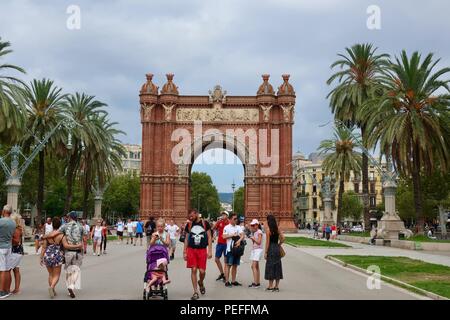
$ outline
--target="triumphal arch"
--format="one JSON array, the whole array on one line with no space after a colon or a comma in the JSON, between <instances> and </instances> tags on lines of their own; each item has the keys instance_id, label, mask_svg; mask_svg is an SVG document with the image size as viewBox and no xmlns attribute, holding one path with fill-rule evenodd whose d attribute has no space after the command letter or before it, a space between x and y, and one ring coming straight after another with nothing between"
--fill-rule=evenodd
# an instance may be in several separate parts
<instances>
[{"instance_id":1,"label":"triumphal arch","mask_svg":"<svg viewBox=\"0 0 450 320\"><path fill-rule=\"evenodd\" d=\"M190 205L190 182L191 166L198 155L208 148L223 148L234 152L244 165L245 179L245 217L247 221L254 218L264 221L268 213L274 213L284 230L294 230L292 203L292 129L294 117L295 93L289 81L289 75L283 75L281 84L276 93L269 81L269 75L262 75L263 81L254 96L231 96L218 85L214 87L205 96L181 95L173 80L174 74L166 74L167 80L160 90L153 82L153 74L146 74L147 79L140 91L140 112L142 128L141 199L140 216L145 219L151 216L173 218L179 223L185 221Z\"/></svg>"}]
</instances>

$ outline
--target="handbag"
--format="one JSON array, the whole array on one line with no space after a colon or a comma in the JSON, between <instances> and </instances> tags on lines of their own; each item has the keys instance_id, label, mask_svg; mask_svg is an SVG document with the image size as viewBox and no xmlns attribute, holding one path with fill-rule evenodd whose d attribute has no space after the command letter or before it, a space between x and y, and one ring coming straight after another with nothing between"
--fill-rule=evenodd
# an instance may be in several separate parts
<instances>
[{"instance_id":1,"label":"handbag","mask_svg":"<svg viewBox=\"0 0 450 320\"><path fill-rule=\"evenodd\" d=\"M24 255L24 251L23 246L22 244L18 244L20 245L12 246L12 253L23 255Z\"/></svg>"},{"instance_id":2,"label":"handbag","mask_svg":"<svg viewBox=\"0 0 450 320\"><path fill-rule=\"evenodd\" d=\"M283 247L281 246L283 245L279 245L280 249L280 257L283 258L286 254L286 253Z\"/></svg>"}]
</instances>

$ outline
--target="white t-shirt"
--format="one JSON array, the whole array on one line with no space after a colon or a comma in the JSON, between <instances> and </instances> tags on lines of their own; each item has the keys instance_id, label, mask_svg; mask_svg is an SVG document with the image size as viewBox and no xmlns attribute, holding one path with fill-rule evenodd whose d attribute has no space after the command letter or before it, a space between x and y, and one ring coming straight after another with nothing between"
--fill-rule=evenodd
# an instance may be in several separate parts
<instances>
[{"instance_id":1,"label":"white t-shirt","mask_svg":"<svg viewBox=\"0 0 450 320\"><path fill-rule=\"evenodd\" d=\"M94 237L97 238L101 238L102 236L102 227L100 226L95 226L94 231Z\"/></svg>"},{"instance_id":2,"label":"white t-shirt","mask_svg":"<svg viewBox=\"0 0 450 320\"><path fill-rule=\"evenodd\" d=\"M169 234L170 239L176 239L177 237L177 235L176 234L179 229L179 227L175 224L173 225L168 225L166 226L166 230Z\"/></svg>"},{"instance_id":3,"label":"white t-shirt","mask_svg":"<svg viewBox=\"0 0 450 320\"><path fill-rule=\"evenodd\" d=\"M226 235L239 235L242 233L242 229L240 226L236 225L234 227L231 223L227 225L226 225L223 231L223 234ZM227 238L227 249L226 251L227 253L231 251L232 242L233 242L232 238Z\"/></svg>"},{"instance_id":4,"label":"white t-shirt","mask_svg":"<svg viewBox=\"0 0 450 320\"><path fill-rule=\"evenodd\" d=\"M124 230L124 223L122 222L118 222L117 225L117 231L119 232L123 232Z\"/></svg>"},{"instance_id":5,"label":"white t-shirt","mask_svg":"<svg viewBox=\"0 0 450 320\"><path fill-rule=\"evenodd\" d=\"M128 223L127 224L127 232L130 233L134 232L134 223L132 222Z\"/></svg>"},{"instance_id":6,"label":"white t-shirt","mask_svg":"<svg viewBox=\"0 0 450 320\"><path fill-rule=\"evenodd\" d=\"M50 224L46 223L45 226L45 235L46 235L52 232L53 231L53 227L52 224Z\"/></svg>"},{"instance_id":7,"label":"white t-shirt","mask_svg":"<svg viewBox=\"0 0 450 320\"><path fill-rule=\"evenodd\" d=\"M87 223L84 227L86 235L87 234L89 234L90 230L89 224L88 226Z\"/></svg>"}]
</instances>

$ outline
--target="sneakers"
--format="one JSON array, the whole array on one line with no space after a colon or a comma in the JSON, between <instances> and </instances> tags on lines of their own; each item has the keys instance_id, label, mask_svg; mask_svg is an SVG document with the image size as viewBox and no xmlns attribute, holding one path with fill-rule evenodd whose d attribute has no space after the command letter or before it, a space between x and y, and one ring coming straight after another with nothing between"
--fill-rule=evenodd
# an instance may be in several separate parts
<instances>
[{"instance_id":1,"label":"sneakers","mask_svg":"<svg viewBox=\"0 0 450 320\"><path fill-rule=\"evenodd\" d=\"M240 282L235 281L231 283L233 286L242 286L242 284L238 283Z\"/></svg>"},{"instance_id":2,"label":"sneakers","mask_svg":"<svg viewBox=\"0 0 450 320\"><path fill-rule=\"evenodd\" d=\"M229 282L225 282L225 287L232 287L232 284Z\"/></svg>"},{"instance_id":3,"label":"sneakers","mask_svg":"<svg viewBox=\"0 0 450 320\"><path fill-rule=\"evenodd\" d=\"M252 288L256 288L254 289L260 288L260 284L257 284L253 283L247 287Z\"/></svg>"},{"instance_id":4,"label":"sneakers","mask_svg":"<svg viewBox=\"0 0 450 320\"><path fill-rule=\"evenodd\" d=\"M1 291L0 294L0 299L4 299L10 296L11 294L8 292Z\"/></svg>"},{"instance_id":5,"label":"sneakers","mask_svg":"<svg viewBox=\"0 0 450 320\"><path fill-rule=\"evenodd\" d=\"M223 273L215 280L218 281L226 279L225 278L224 273Z\"/></svg>"}]
</instances>

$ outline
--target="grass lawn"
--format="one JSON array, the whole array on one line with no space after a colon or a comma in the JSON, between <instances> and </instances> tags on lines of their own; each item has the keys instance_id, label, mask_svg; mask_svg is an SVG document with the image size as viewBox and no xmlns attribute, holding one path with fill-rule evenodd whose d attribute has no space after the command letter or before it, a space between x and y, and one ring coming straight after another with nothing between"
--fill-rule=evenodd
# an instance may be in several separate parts
<instances>
[{"instance_id":1,"label":"grass lawn","mask_svg":"<svg viewBox=\"0 0 450 320\"><path fill-rule=\"evenodd\" d=\"M449 239L445 240L435 240L431 239L424 235L415 235L411 237L408 239L404 239L406 240L418 242L427 242L444 243L450 243L450 241Z\"/></svg>"},{"instance_id":2,"label":"grass lawn","mask_svg":"<svg viewBox=\"0 0 450 320\"><path fill-rule=\"evenodd\" d=\"M320 240L303 237L286 237L285 243L296 246L308 246L329 247L340 247L342 248L351 247L346 245L332 241Z\"/></svg>"},{"instance_id":3,"label":"grass lawn","mask_svg":"<svg viewBox=\"0 0 450 320\"><path fill-rule=\"evenodd\" d=\"M381 274L382 275L399 280L414 286L445 297L450 299L450 267L425 262L404 257L363 256L345 255L331 255L335 258L352 265L365 269L372 265L380 266Z\"/></svg>"},{"instance_id":4,"label":"grass lawn","mask_svg":"<svg viewBox=\"0 0 450 320\"><path fill-rule=\"evenodd\" d=\"M343 233L340 235L347 236L351 236L366 237L370 237L370 231L365 231L363 232L355 232Z\"/></svg>"}]
</instances>

